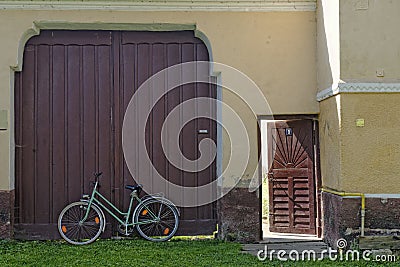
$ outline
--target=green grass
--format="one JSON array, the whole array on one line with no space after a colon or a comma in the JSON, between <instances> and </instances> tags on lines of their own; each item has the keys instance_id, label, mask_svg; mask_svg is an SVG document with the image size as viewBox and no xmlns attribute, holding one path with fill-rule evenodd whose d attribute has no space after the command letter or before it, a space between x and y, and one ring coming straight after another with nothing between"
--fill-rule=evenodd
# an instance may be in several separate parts
<instances>
[{"instance_id":1,"label":"green grass","mask_svg":"<svg viewBox=\"0 0 400 267\"><path fill-rule=\"evenodd\" d=\"M148 241L132 239L126 240L100 240L90 245L84 246L73 246L61 241L0 241L0 266L397 266L388 264L384 265L365 262L352 263L323 261L324 262L287 262L283 263L278 261L271 262L269 261L261 262L255 257L248 254L241 253L241 245L237 243L224 242L213 240L194 240L176 239L169 242L161 243L153 243Z\"/></svg>"}]
</instances>

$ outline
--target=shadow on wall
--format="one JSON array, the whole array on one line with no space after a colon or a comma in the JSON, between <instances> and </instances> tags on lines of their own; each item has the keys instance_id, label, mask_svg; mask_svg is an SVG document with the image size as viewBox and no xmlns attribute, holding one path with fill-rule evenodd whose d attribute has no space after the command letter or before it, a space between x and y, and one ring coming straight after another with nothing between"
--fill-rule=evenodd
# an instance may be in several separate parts
<instances>
[{"instance_id":1,"label":"shadow on wall","mask_svg":"<svg viewBox=\"0 0 400 267\"><path fill-rule=\"evenodd\" d=\"M322 0L318 0L317 7L317 83L318 91L324 90L332 85L334 81L332 66L334 63L334 61L332 53L334 49L334 36L331 32L335 30L334 12L328 9L328 0ZM339 40L337 40L337 45L339 45ZM331 3L336 1L329 0ZM339 23L337 20L337 24Z\"/></svg>"},{"instance_id":2,"label":"shadow on wall","mask_svg":"<svg viewBox=\"0 0 400 267\"><path fill-rule=\"evenodd\" d=\"M318 92L330 88L339 79L340 73L340 68L339 61L340 57L339 50L339 7L338 1L324 0L318 0L317 7L317 77ZM322 186L336 189L340 189L340 124L340 96L335 96L320 102L320 114L319 118L320 136L320 158ZM330 244L335 242L339 238L340 213L336 210L339 205L340 199L332 198L319 194L317 195L322 198L322 206L321 213L323 238Z\"/></svg>"}]
</instances>

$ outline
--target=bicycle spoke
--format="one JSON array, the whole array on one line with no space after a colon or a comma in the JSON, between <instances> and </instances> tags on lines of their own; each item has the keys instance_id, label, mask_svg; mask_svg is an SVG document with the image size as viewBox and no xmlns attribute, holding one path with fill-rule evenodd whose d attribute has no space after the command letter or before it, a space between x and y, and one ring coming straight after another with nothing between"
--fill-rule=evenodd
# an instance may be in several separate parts
<instances>
[{"instance_id":1,"label":"bicycle spoke","mask_svg":"<svg viewBox=\"0 0 400 267\"><path fill-rule=\"evenodd\" d=\"M176 223L168 223L164 221L160 223L163 224L170 228L174 228L175 224Z\"/></svg>"},{"instance_id":2,"label":"bicycle spoke","mask_svg":"<svg viewBox=\"0 0 400 267\"><path fill-rule=\"evenodd\" d=\"M101 234L102 228L102 222L103 220L99 211L95 206L92 206L89 211L87 210L88 204L80 202L76 202L69 205L60 215L58 228L61 236L69 242L73 244L87 244L92 242ZM87 212L88 214L86 219L83 223L82 220L85 216Z\"/></svg>"},{"instance_id":3,"label":"bicycle spoke","mask_svg":"<svg viewBox=\"0 0 400 267\"><path fill-rule=\"evenodd\" d=\"M84 225L80 228L82 228L82 232L83 230L86 234L85 237L86 235L89 239L89 237L94 235L94 233L95 235L97 231L96 228L90 227L86 227L88 226Z\"/></svg>"},{"instance_id":4,"label":"bicycle spoke","mask_svg":"<svg viewBox=\"0 0 400 267\"><path fill-rule=\"evenodd\" d=\"M156 228L157 230L158 236L162 236L162 230L160 224L157 224Z\"/></svg>"},{"instance_id":5,"label":"bicycle spoke","mask_svg":"<svg viewBox=\"0 0 400 267\"><path fill-rule=\"evenodd\" d=\"M151 231L148 232L149 236L153 237L153 238L157 235L155 234L157 231L157 224L154 224L154 226Z\"/></svg>"},{"instance_id":6,"label":"bicycle spoke","mask_svg":"<svg viewBox=\"0 0 400 267\"><path fill-rule=\"evenodd\" d=\"M152 224L148 224L144 225L142 231L147 232L147 230L151 229L150 228L154 227L154 223L150 223Z\"/></svg>"},{"instance_id":7,"label":"bicycle spoke","mask_svg":"<svg viewBox=\"0 0 400 267\"><path fill-rule=\"evenodd\" d=\"M77 239L79 231L79 226L77 226L73 229L74 231L72 232L72 236L71 234L72 239Z\"/></svg>"},{"instance_id":8,"label":"bicycle spoke","mask_svg":"<svg viewBox=\"0 0 400 267\"><path fill-rule=\"evenodd\" d=\"M78 226L75 225L75 226L69 229L68 232L71 236L75 236L75 235L78 230Z\"/></svg>"},{"instance_id":9,"label":"bicycle spoke","mask_svg":"<svg viewBox=\"0 0 400 267\"><path fill-rule=\"evenodd\" d=\"M165 241L171 238L175 233L177 229L178 215L175 209L164 202L156 199L145 202L136 214L135 222L139 223L136 226L140 235L149 240L154 241ZM152 216L156 216L156 220L150 220L154 217Z\"/></svg>"},{"instance_id":10,"label":"bicycle spoke","mask_svg":"<svg viewBox=\"0 0 400 267\"><path fill-rule=\"evenodd\" d=\"M158 211L158 216L156 217L160 218L162 207L162 202L160 205L159 213Z\"/></svg>"},{"instance_id":11,"label":"bicycle spoke","mask_svg":"<svg viewBox=\"0 0 400 267\"><path fill-rule=\"evenodd\" d=\"M174 216L173 215L173 211L171 210L166 211L168 212L168 213L161 215L163 216L159 218L161 219L164 218L170 215Z\"/></svg>"}]
</instances>

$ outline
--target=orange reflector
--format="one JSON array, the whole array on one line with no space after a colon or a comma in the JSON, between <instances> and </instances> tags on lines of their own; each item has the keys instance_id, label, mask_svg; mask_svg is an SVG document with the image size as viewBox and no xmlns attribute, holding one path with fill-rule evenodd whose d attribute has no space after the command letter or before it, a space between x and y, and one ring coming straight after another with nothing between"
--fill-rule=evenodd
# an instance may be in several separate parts
<instances>
[{"instance_id":1,"label":"orange reflector","mask_svg":"<svg viewBox=\"0 0 400 267\"><path fill-rule=\"evenodd\" d=\"M149 212L147 210L143 210L142 213L142 215L145 215Z\"/></svg>"},{"instance_id":2,"label":"orange reflector","mask_svg":"<svg viewBox=\"0 0 400 267\"><path fill-rule=\"evenodd\" d=\"M165 234L163 235L167 235L170 231L169 228L166 228L163 233Z\"/></svg>"},{"instance_id":3,"label":"orange reflector","mask_svg":"<svg viewBox=\"0 0 400 267\"><path fill-rule=\"evenodd\" d=\"M95 217L95 223L98 224L99 224L100 220L98 217Z\"/></svg>"},{"instance_id":4,"label":"orange reflector","mask_svg":"<svg viewBox=\"0 0 400 267\"><path fill-rule=\"evenodd\" d=\"M67 232L67 228L64 226L61 227L63 233L66 233Z\"/></svg>"}]
</instances>

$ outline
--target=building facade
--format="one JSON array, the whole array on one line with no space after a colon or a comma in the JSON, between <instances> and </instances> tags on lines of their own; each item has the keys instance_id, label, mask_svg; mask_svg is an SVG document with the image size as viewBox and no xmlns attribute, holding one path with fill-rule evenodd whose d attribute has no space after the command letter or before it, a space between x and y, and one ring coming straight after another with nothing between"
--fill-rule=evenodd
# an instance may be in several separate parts
<instances>
[{"instance_id":1,"label":"building facade","mask_svg":"<svg viewBox=\"0 0 400 267\"><path fill-rule=\"evenodd\" d=\"M393 233L400 229L396 167L399 163L397 105L400 71L396 13L400 8L400 4L389 0L251 1L179 1L95 1L1 1L0 97L0 167L0 235L5 238L57 238L44 235L45 229L54 225L57 215L64 202L74 200L66 191L75 187L65 180L78 168L75 176L86 176L95 168L106 169L113 182L106 183L109 196L123 205L124 197L118 187L128 180L116 180L116 176L128 175L119 148L110 148L114 152L85 169L84 150L63 150L61 162L78 155L83 160L75 167L66 163L58 169L55 151L69 142L67 135L75 121L81 121L85 113L79 113L70 125L64 123L60 132L51 118L57 118L57 103L73 103L75 94L65 81L60 102L53 102L57 96L54 85L58 79L67 80L74 67L69 68L68 61L76 47L88 46L76 52L81 72L68 83L78 80L77 86L85 88L85 75L97 77L109 72L113 75L107 83L116 90L129 81L121 76L129 53L124 51L126 44L138 47L144 43L151 46L144 58L154 58L155 46L163 44L159 51L166 65L194 60L209 60L227 65L242 72L255 83L266 99L269 108L252 110L243 100L254 92L244 90L239 96L217 84L211 97L220 100L235 109L245 128L248 142L239 142L217 125L213 126L216 155L209 174L212 180L222 175L214 194L223 196L208 208L184 211L188 223L198 222L197 228L213 232L218 224L218 237L244 241L255 241L263 238L261 209L263 197L269 201L269 228L277 232L304 233L321 236L333 245L339 237L353 238L361 234L362 227L365 234ZM210 74L217 80L227 81L233 78L221 67L211 65ZM118 137L103 140L116 146L125 108L121 105L117 126L111 133ZM233 150L249 151L248 161L243 169L227 166L241 166L243 159L234 156ZM224 109L213 113L224 124L229 125L231 119ZM92 60L97 74L85 74L85 60ZM102 57L89 57L104 48L110 57L101 64ZM252 183L261 184L265 179L268 195L262 193L261 186L252 191ZM204 232L183 227L182 234L195 234ZM107 108L115 116L115 96ZM188 51L197 51L185 59L185 45L191 45ZM100 80L92 82L95 90L102 90ZM83 123L75 135L84 135L86 131ZM57 76L57 64L61 65L64 75ZM267 166L262 166L260 157L269 158ZM67 196L57 204L58 192ZM176 58L169 59L176 43ZM77 101L77 106L85 110L86 103ZM365 197L365 209L361 209L361 197ZM76 92L79 99L87 88ZM286 141L276 142L282 133ZM271 142L263 142L263 134L268 137ZM57 55L63 58L61 64L55 59ZM57 180L57 172L62 173L62 180ZM78 186L87 189L85 180ZM94 154L101 154L99 149L93 148ZM62 114L72 112L64 107ZM57 145L57 136L64 140ZM101 72L100 66L110 66ZM55 191L58 183L65 184ZM134 68L148 68L140 64ZM65 99L67 90L71 98ZM32 120L25 120L32 113ZM145 53L135 52L137 57ZM101 97L96 107L101 106ZM357 193L354 197L345 194ZM361 216L365 222L361 227ZM80 142L87 144L84 137Z\"/></svg>"}]
</instances>

